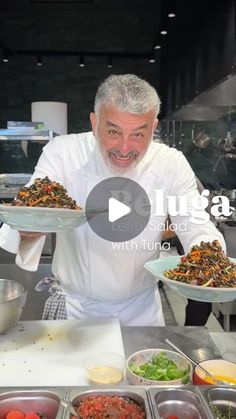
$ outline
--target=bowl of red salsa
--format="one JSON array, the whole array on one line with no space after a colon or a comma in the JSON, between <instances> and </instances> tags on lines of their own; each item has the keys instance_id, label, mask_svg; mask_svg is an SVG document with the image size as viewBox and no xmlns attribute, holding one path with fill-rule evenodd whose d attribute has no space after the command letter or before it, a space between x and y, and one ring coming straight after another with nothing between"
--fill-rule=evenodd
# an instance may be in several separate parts
<instances>
[{"instance_id":1,"label":"bowl of red salsa","mask_svg":"<svg viewBox=\"0 0 236 419\"><path fill-rule=\"evenodd\" d=\"M73 402L73 405L80 419L89 419L93 418L100 419L108 418L127 419L146 419L146 414L143 407L139 405L136 401L128 397L112 395L104 394L90 395L88 394L77 402ZM78 419L78 417L72 415L72 419Z\"/></svg>"}]
</instances>

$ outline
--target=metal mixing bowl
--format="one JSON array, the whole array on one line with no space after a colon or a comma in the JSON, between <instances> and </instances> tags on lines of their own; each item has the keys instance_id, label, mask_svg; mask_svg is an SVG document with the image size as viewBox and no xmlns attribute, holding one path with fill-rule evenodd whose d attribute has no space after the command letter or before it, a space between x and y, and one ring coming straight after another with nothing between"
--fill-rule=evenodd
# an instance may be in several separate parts
<instances>
[{"instance_id":1,"label":"metal mixing bowl","mask_svg":"<svg viewBox=\"0 0 236 419\"><path fill-rule=\"evenodd\" d=\"M6 279L0 279L0 333L4 333L13 327L20 318L26 301L26 292L23 286L19 281Z\"/></svg>"}]
</instances>

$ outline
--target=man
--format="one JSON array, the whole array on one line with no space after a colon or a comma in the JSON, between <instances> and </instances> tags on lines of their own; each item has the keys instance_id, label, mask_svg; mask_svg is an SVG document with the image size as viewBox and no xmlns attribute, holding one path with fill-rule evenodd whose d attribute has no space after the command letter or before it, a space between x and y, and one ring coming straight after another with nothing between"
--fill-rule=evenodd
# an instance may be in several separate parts
<instances>
[{"instance_id":1,"label":"man","mask_svg":"<svg viewBox=\"0 0 236 419\"><path fill-rule=\"evenodd\" d=\"M111 75L100 86L95 98L95 108L90 117L93 132L56 137L45 146L34 173L32 179L46 176L63 184L69 194L84 208L90 191L102 180L117 176L124 176L138 183L148 194L153 202L156 190L162 189L165 197L169 195L177 196L182 195L186 197L188 210L184 217L177 215L171 219L178 225L184 221L187 226L187 230L178 234L186 252L193 245L203 240L210 241L217 239L224 243L222 236L210 222L200 226L192 223L190 217L192 199L199 197L194 174L182 153L165 145L152 142L153 133L158 123L157 117L160 106L160 100L155 89L145 81L133 75ZM124 325L164 325L164 321L159 293L155 278L144 269L144 263L148 260L156 258L156 248L147 249L142 243L160 243L162 232L157 229L150 228L150 224L132 241L136 244L132 249L125 251L121 248L114 248L113 243L103 239L94 233L87 223L78 228L58 234L52 266L52 271L60 286L57 296L66 302L61 314L58 309L49 318L64 318L65 312L67 318L105 317L117 317ZM7 250L17 253L16 262L20 267L30 270L36 270L38 265L45 238L31 233L17 234L5 225L1 232L0 245ZM168 213L165 200L165 211L160 215L152 212L150 222L154 226L164 222Z\"/></svg>"}]
</instances>

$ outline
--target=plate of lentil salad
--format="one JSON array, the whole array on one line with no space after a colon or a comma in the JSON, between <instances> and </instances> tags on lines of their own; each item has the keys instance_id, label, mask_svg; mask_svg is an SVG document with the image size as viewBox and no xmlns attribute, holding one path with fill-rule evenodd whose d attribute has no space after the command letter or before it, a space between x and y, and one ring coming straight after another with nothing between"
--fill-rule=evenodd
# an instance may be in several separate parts
<instances>
[{"instance_id":1,"label":"plate of lentil salad","mask_svg":"<svg viewBox=\"0 0 236 419\"><path fill-rule=\"evenodd\" d=\"M62 185L55 181L51 181L48 177L43 178L36 178L31 185L21 187L17 195L10 204L0 204L0 220L8 225L13 229L21 231L43 232L58 232L72 229L86 222L86 217L85 212L68 194L66 190Z\"/></svg>"},{"instance_id":2,"label":"plate of lentil salad","mask_svg":"<svg viewBox=\"0 0 236 419\"><path fill-rule=\"evenodd\" d=\"M188 254L184 256L172 256L151 261L145 263L145 269L152 273L156 277L162 280L165 284L184 297L198 301L209 302L226 302L236 299L236 259L227 257L223 251L218 241L211 242L202 242L198 245L193 246Z\"/></svg>"}]
</instances>

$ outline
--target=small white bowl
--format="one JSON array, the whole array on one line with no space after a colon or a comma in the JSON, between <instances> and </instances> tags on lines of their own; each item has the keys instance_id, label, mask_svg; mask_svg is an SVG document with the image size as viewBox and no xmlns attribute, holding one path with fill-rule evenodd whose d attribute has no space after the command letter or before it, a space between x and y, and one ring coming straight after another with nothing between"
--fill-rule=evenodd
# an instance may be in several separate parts
<instances>
[{"instance_id":1,"label":"small white bowl","mask_svg":"<svg viewBox=\"0 0 236 419\"><path fill-rule=\"evenodd\" d=\"M187 384L191 383L192 377L192 364L188 360L178 353L170 350L160 349L148 349L142 350L134 353L127 359L126 366L126 376L130 384L135 385L166 385L170 386L175 385L184 385L183 380ZM189 367L189 373L185 376L180 379L176 379L167 381L162 381L147 379L140 376L136 374L130 370L130 365L135 364L138 366L148 362L152 361L153 356L160 354L162 352L166 353L167 357L177 363L180 368L185 369ZM189 380L187 379L189 375Z\"/></svg>"},{"instance_id":2,"label":"small white bowl","mask_svg":"<svg viewBox=\"0 0 236 419\"><path fill-rule=\"evenodd\" d=\"M125 358L121 355L116 353L106 352L103 352L89 356L84 362L83 365L87 373L88 378L91 384L102 385L114 385L118 384L123 380L125 363Z\"/></svg>"}]
</instances>

